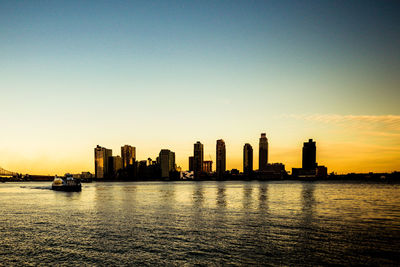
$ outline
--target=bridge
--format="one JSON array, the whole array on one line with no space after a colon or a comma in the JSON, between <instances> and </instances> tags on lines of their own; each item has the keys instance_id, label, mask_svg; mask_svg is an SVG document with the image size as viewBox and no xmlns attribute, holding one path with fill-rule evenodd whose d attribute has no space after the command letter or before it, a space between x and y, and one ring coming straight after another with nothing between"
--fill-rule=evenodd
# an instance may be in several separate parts
<instances>
[{"instance_id":1,"label":"bridge","mask_svg":"<svg viewBox=\"0 0 400 267\"><path fill-rule=\"evenodd\" d=\"M12 176L16 176L17 174L17 173L6 170L0 167L0 177L4 176L8 177Z\"/></svg>"}]
</instances>

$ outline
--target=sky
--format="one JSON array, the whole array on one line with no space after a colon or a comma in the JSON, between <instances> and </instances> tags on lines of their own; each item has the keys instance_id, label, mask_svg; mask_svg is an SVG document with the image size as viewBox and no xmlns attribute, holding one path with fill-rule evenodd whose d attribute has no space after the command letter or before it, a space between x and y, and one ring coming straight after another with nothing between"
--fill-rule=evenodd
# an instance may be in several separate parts
<instances>
[{"instance_id":1,"label":"sky","mask_svg":"<svg viewBox=\"0 0 400 267\"><path fill-rule=\"evenodd\" d=\"M120 155L120 147L127 143L136 147L138 160L157 157L161 148L175 151L177 164L184 169L188 169L188 158L193 152L193 144L197 141L204 143L205 159L215 161L216 139L225 139L228 169L236 168L242 170L243 144L250 143L254 150L254 168L258 169L258 145L260 134L266 132L269 143L269 162L283 162L287 170L301 166L302 143L313 137L317 144L317 162L328 167L328 172L390 172L400 169L400 12L399 1L0 1L0 167L14 172L51 175L94 170L94 146L99 145L113 149L113 155Z\"/></svg>"}]
</instances>

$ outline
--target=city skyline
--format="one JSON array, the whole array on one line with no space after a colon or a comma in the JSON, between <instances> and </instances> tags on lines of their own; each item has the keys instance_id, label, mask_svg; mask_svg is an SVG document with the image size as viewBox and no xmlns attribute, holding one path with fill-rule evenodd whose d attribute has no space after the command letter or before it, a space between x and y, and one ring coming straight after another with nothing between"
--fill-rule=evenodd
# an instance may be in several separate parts
<instances>
[{"instance_id":1,"label":"city skyline","mask_svg":"<svg viewBox=\"0 0 400 267\"><path fill-rule=\"evenodd\" d=\"M134 164L135 160L138 164L142 161L146 161L149 159L155 160L162 151L168 151L168 153L173 153L173 161L178 168L179 166L183 170L190 170L189 163L190 158L193 157L193 142L192 145L192 152L186 159L179 162L175 161L175 152L171 152L169 149L159 148L157 153L155 155L149 154L144 151L141 152L142 157L136 157L136 151L137 145L126 144L119 147L122 155L113 155L112 151L119 151L119 149L111 148L101 145L96 145L95 149L95 164L93 168L81 169L76 170L76 172L87 171L93 172L96 177L97 167L96 153L101 153L105 156L101 156L102 160L109 157L113 158L118 157L121 161L120 166L124 168L127 167L123 164L124 160L124 151L129 148L133 159L130 159L130 164ZM266 134L262 132L261 138L257 138L258 142L256 146L261 148L261 140L265 139L267 155L267 163L276 162L282 163L286 165L286 170L290 172L292 168L308 168L304 165L305 159L305 150L310 144L314 146L314 150L313 155L310 160L312 162L314 161L319 162L319 153L315 153L315 141L309 138L307 142L302 141L297 149L292 149L291 151L297 150L299 154L295 164L291 165L295 161L289 162L289 166L284 160L275 160L275 158L271 161L268 156L271 151L269 149L269 141ZM218 142L222 141L224 154L224 159L230 158L230 156L225 149L230 150L229 145L225 146L224 140L220 139L213 141L217 143L217 149L212 150L212 148L207 148L204 143L197 141L194 145L196 151L196 146L200 145L202 157L202 162L210 162L215 164L212 170L217 174L216 161L218 150ZM265 155L262 160L259 156L260 154L252 150L253 170L259 170L260 165L259 164L260 160L265 162ZM239 159L241 166L237 165L227 164L226 170L236 169L243 172L244 151L242 145L242 158ZM102 167L105 163L104 172L107 173L113 170L112 166L107 166L104 160ZM352 173L352 171L346 172L339 172L331 168L330 172L340 173L338 174ZM244 146L248 145L252 148L252 143L245 143ZM297 155L288 155L288 158L292 158ZM203 166L201 169L205 167L200 162L198 166ZM32 172L29 174L45 174ZM66 170L65 173L70 173L71 171ZM15 172L24 173L19 171L11 170ZM393 171L398 171L398 169L393 169ZM325 162L323 158L321 162ZM93 166L93 160L91 160L92 164ZM183 158L181 156L177 158ZM271 153L276 154L280 153Z\"/></svg>"},{"instance_id":2,"label":"city skyline","mask_svg":"<svg viewBox=\"0 0 400 267\"><path fill-rule=\"evenodd\" d=\"M188 157L193 154L193 143L199 140L204 146L204 160L212 159L216 168L215 141L222 138L226 144L226 169L242 169L243 144L248 143L253 147L253 168L258 168L258 134L266 131L268 138L268 162L285 162L287 169L301 166L301 148L304 141L312 138L318 141L317 162L338 173L361 172L390 172L398 170L400 163L400 110L398 106L400 77L400 22L398 1L334 1L310 1L200 2L142 2L138 1L33 2L1 1L0 6L0 76L2 136L0 140L0 167L14 172L52 175L68 172L93 171L93 147L100 144L117 152L124 143L136 147L136 160L155 158L163 147L176 152L176 164L188 169Z\"/></svg>"},{"instance_id":3,"label":"city skyline","mask_svg":"<svg viewBox=\"0 0 400 267\"><path fill-rule=\"evenodd\" d=\"M189 176L196 180L213 179L222 180L229 179L240 174L242 177L254 179L280 179L287 178L289 173L294 177L322 178L326 178L328 174L326 165L319 165L316 161L317 150L316 142L311 139L307 142L303 142L302 155L302 164L301 168L292 168L292 171L285 169L285 164L281 162L268 162L268 141L265 133L261 133L261 137L259 140L259 164L258 169L253 169L253 150L250 144L246 143L243 148L243 167L242 171L235 168L228 170L226 168L226 147L223 139L216 140L215 161L216 168L212 169L213 162L209 154L209 160L204 160L204 145L199 141L193 144L193 155L188 158L189 167L186 170L176 164L175 159L175 152L165 149L161 149L158 156L155 161L150 157L145 160L131 160L128 164L123 164L129 156L135 155L135 147L128 145L121 146L121 153L122 157L118 155L112 155L112 150L97 145L94 149L94 161L95 171L94 178L111 180L120 179L124 180L157 179L166 179L170 180L183 179ZM88 173L82 172L86 177Z\"/></svg>"}]
</instances>

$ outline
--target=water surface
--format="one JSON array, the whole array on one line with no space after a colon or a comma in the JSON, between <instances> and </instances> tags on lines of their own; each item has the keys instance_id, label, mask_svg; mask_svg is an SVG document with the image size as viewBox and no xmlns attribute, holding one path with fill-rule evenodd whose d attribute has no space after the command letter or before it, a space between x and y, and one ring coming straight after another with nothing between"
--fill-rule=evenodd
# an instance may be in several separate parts
<instances>
[{"instance_id":1,"label":"water surface","mask_svg":"<svg viewBox=\"0 0 400 267\"><path fill-rule=\"evenodd\" d=\"M396 265L400 263L398 252L400 245L400 186L387 184L324 182L257 182L167 182L97 183L83 184L82 192L57 192L50 190L50 183L39 182L11 183L0 184L0 260L3 265L16 264L117 265L190 264L279 265L353 264L384 265Z\"/></svg>"}]
</instances>

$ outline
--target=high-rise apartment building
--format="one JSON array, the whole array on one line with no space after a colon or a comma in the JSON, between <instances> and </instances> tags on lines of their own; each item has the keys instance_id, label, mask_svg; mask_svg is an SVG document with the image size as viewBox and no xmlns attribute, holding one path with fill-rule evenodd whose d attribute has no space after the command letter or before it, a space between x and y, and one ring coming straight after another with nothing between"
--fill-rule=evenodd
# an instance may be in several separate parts
<instances>
[{"instance_id":1,"label":"high-rise apartment building","mask_svg":"<svg viewBox=\"0 0 400 267\"><path fill-rule=\"evenodd\" d=\"M128 145L125 145L121 147L121 153L123 168L126 168L131 165L134 165L136 157L136 148L132 146Z\"/></svg>"},{"instance_id":2,"label":"high-rise apartment building","mask_svg":"<svg viewBox=\"0 0 400 267\"><path fill-rule=\"evenodd\" d=\"M119 156L112 156L108 158L109 162L109 166L110 172L109 170L110 178L113 177L113 178L117 177L118 172L121 168L122 170L122 158Z\"/></svg>"},{"instance_id":3,"label":"high-rise apartment building","mask_svg":"<svg viewBox=\"0 0 400 267\"><path fill-rule=\"evenodd\" d=\"M245 174L249 174L253 172L253 149L251 145L247 143L244 145L243 152L243 171Z\"/></svg>"},{"instance_id":4,"label":"high-rise apartment building","mask_svg":"<svg viewBox=\"0 0 400 267\"><path fill-rule=\"evenodd\" d=\"M161 170L161 177L166 178L167 178L170 176L170 172L175 170L175 153L167 149L162 149L159 154L159 158Z\"/></svg>"},{"instance_id":5,"label":"high-rise apartment building","mask_svg":"<svg viewBox=\"0 0 400 267\"><path fill-rule=\"evenodd\" d=\"M314 140L310 138L308 142L304 142L302 154L302 169L307 170L314 170L317 168L316 157L316 142L312 141Z\"/></svg>"},{"instance_id":6,"label":"high-rise apartment building","mask_svg":"<svg viewBox=\"0 0 400 267\"><path fill-rule=\"evenodd\" d=\"M223 177L226 170L226 149L224 140L220 139L218 139L216 145L216 173L218 177Z\"/></svg>"},{"instance_id":7,"label":"high-rise apartment building","mask_svg":"<svg viewBox=\"0 0 400 267\"><path fill-rule=\"evenodd\" d=\"M260 138L259 141L259 169L260 171L264 171L267 170L268 158L268 141L265 133L262 133Z\"/></svg>"},{"instance_id":8,"label":"high-rise apartment building","mask_svg":"<svg viewBox=\"0 0 400 267\"><path fill-rule=\"evenodd\" d=\"M111 167L109 163L109 158L112 157L112 150L96 145L98 146L94 149L95 169L95 177L98 179L106 178L110 175L110 171Z\"/></svg>"},{"instance_id":9,"label":"high-rise apartment building","mask_svg":"<svg viewBox=\"0 0 400 267\"><path fill-rule=\"evenodd\" d=\"M194 177L196 178L200 177L201 173L203 169L204 153L204 149L203 144L201 144L198 140L194 145L193 161L193 165Z\"/></svg>"}]
</instances>

